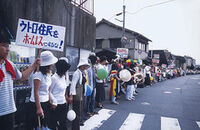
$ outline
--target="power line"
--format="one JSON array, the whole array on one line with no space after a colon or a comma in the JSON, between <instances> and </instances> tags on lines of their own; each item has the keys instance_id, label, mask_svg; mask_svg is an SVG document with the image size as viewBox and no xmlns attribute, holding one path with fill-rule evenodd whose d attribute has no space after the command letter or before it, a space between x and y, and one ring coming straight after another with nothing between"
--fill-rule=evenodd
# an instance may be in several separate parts
<instances>
[{"instance_id":1,"label":"power line","mask_svg":"<svg viewBox=\"0 0 200 130\"><path fill-rule=\"evenodd\" d=\"M132 15L138 13L143 10L147 8L148 8L161 5L164 4L176 1L177 0L169 0L167 1L158 3L150 5L143 7L132 13L127 11L126 10L127 13Z\"/></svg>"},{"instance_id":2,"label":"power line","mask_svg":"<svg viewBox=\"0 0 200 130\"><path fill-rule=\"evenodd\" d=\"M109 20L110 20L115 17L118 16L119 16L123 13L121 12L116 14L115 14L108 19Z\"/></svg>"}]
</instances>

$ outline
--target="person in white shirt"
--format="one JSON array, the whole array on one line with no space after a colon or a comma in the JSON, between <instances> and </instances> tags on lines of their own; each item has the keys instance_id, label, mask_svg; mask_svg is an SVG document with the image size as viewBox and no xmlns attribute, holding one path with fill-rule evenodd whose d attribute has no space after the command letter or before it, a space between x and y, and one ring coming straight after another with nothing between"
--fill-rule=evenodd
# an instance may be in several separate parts
<instances>
[{"instance_id":1,"label":"person in white shirt","mask_svg":"<svg viewBox=\"0 0 200 130\"><path fill-rule=\"evenodd\" d=\"M67 86L68 86L72 83L71 82L69 78L69 71L70 70L66 71L65 76ZM60 60L64 60L68 63L69 63L68 59L66 57L62 57L58 59ZM71 65L70 64L70 66L71 66Z\"/></svg>"},{"instance_id":2,"label":"person in white shirt","mask_svg":"<svg viewBox=\"0 0 200 130\"><path fill-rule=\"evenodd\" d=\"M51 72L52 66L59 60L49 51L45 51L41 53L41 64L39 68L39 71L34 73L33 75L32 88L30 100L30 114L28 119L29 119L27 126L29 127L28 129L38 128L36 127L39 126L38 119L38 117L40 117L41 123L42 126L47 127L48 127L49 111L50 106L49 101L49 88L52 82L51 79Z\"/></svg>"},{"instance_id":3,"label":"person in white shirt","mask_svg":"<svg viewBox=\"0 0 200 130\"><path fill-rule=\"evenodd\" d=\"M145 72L146 74L145 79L145 83L146 85L150 85L150 81L151 73L150 71L151 67L147 65L145 68Z\"/></svg>"},{"instance_id":4,"label":"person in white shirt","mask_svg":"<svg viewBox=\"0 0 200 130\"><path fill-rule=\"evenodd\" d=\"M105 79L103 80L99 79L97 75L96 76L96 97L97 107L102 108L103 108L102 100L103 102L105 99L105 91L104 84L106 83ZM101 56L103 57L100 57L100 62L96 67L97 72L98 70L99 69L104 69L106 70L105 64L107 64L107 58L105 56Z\"/></svg>"},{"instance_id":5,"label":"person in white shirt","mask_svg":"<svg viewBox=\"0 0 200 130\"><path fill-rule=\"evenodd\" d=\"M54 130L58 129L59 130L66 130L67 128L66 122L67 118L66 119L67 111L67 101L68 97L66 91L67 87L67 83L65 75L68 70L69 70L70 66L65 60L59 59L59 61L55 64L56 68L56 73L51 77L52 83L50 87L50 102L51 106L49 122L50 123L49 126L50 129Z\"/></svg>"},{"instance_id":6,"label":"person in white shirt","mask_svg":"<svg viewBox=\"0 0 200 130\"><path fill-rule=\"evenodd\" d=\"M89 62L88 64L88 59L80 59L79 63L77 67L77 69L74 73L72 78L72 82L70 88L70 96L69 100L73 101L73 110L75 111L76 115L76 117L74 121L73 119L72 126L72 130L78 130L80 129L80 125L84 125L83 122L83 106L84 90L84 86L86 82L86 71L90 66Z\"/></svg>"}]
</instances>

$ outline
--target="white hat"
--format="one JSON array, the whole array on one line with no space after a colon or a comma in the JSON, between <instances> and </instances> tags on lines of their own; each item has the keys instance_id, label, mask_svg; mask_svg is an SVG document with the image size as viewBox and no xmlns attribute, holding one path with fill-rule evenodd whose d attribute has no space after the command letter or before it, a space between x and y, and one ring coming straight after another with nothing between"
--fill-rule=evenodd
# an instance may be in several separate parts
<instances>
[{"instance_id":1,"label":"white hat","mask_svg":"<svg viewBox=\"0 0 200 130\"><path fill-rule=\"evenodd\" d=\"M79 63L77 67L79 67L83 65L90 66L89 62L88 64L88 59L80 59Z\"/></svg>"},{"instance_id":2,"label":"white hat","mask_svg":"<svg viewBox=\"0 0 200 130\"><path fill-rule=\"evenodd\" d=\"M68 63L69 63L68 59L66 57L63 57L59 58L59 60L63 60Z\"/></svg>"},{"instance_id":3,"label":"white hat","mask_svg":"<svg viewBox=\"0 0 200 130\"><path fill-rule=\"evenodd\" d=\"M46 66L54 64L59 60L52 54L53 53L49 51L45 51L41 53L41 65L39 66Z\"/></svg>"},{"instance_id":4,"label":"white hat","mask_svg":"<svg viewBox=\"0 0 200 130\"><path fill-rule=\"evenodd\" d=\"M97 55L93 52L92 51L89 55L89 56L94 55L95 56Z\"/></svg>"}]
</instances>

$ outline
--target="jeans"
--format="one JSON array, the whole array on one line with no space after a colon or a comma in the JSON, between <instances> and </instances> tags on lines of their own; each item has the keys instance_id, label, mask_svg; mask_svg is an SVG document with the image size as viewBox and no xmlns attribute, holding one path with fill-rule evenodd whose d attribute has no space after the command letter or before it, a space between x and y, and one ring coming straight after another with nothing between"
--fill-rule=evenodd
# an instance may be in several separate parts
<instances>
[{"instance_id":1,"label":"jeans","mask_svg":"<svg viewBox=\"0 0 200 130\"><path fill-rule=\"evenodd\" d=\"M94 112L95 100L96 90L95 87L91 95L89 96L87 96L87 112L91 112L89 113Z\"/></svg>"}]
</instances>

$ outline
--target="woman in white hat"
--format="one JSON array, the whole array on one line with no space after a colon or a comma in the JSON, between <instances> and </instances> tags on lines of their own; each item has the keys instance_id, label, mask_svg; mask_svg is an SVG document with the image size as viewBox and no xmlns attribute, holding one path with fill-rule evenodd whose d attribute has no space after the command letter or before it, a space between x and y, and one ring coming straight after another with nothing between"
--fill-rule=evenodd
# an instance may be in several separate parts
<instances>
[{"instance_id":1,"label":"woman in white hat","mask_svg":"<svg viewBox=\"0 0 200 130\"><path fill-rule=\"evenodd\" d=\"M80 59L79 63L77 67L77 70L74 72L70 89L70 100L74 101L73 102L73 109L75 112L77 116L76 117L72 124L72 130L78 130L80 129L80 125L83 125L82 118L83 106L83 102L84 86L86 82L86 70L89 68L90 64L88 63L88 59Z\"/></svg>"},{"instance_id":2,"label":"woman in white hat","mask_svg":"<svg viewBox=\"0 0 200 130\"><path fill-rule=\"evenodd\" d=\"M66 122L67 108L67 104L68 97L66 93L66 90L68 85L65 74L69 69L71 65L67 63L66 59L64 58L60 58L56 64L55 64L57 72L52 76L52 83L50 87L50 98L51 96L50 102L51 106L50 115L50 121L49 128L53 130L57 130L55 129L62 130L66 130L67 128Z\"/></svg>"},{"instance_id":3,"label":"woman in white hat","mask_svg":"<svg viewBox=\"0 0 200 130\"><path fill-rule=\"evenodd\" d=\"M50 106L49 103L49 88L52 82L51 79L51 72L52 66L59 60L49 51L45 51L41 53L41 64L39 68L39 71L34 73L32 77L33 77L32 86L32 90L30 100L30 106L31 112L30 114L28 127L30 127L30 129L34 128L38 128L36 127L39 126L38 122L38 117L40 117L41 123L42 126L47 127L48 125L47 119L49 118L48 115Z\"/></svg>"}]
</instances>

